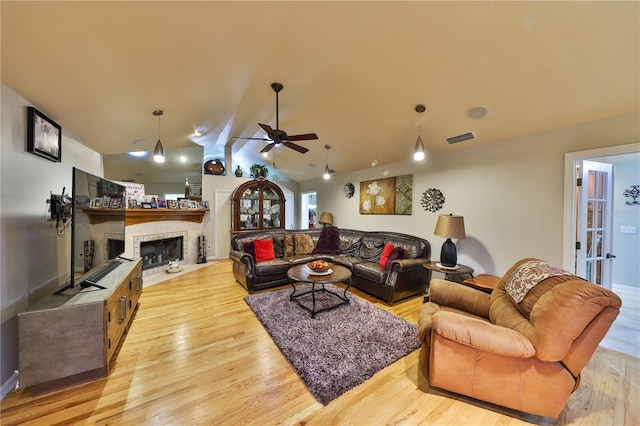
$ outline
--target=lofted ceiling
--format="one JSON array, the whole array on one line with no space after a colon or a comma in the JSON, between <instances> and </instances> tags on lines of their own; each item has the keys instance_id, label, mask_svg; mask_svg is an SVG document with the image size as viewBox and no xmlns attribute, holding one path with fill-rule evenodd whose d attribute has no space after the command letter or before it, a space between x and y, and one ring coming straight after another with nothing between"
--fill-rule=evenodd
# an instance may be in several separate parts
<instances>
[{"instance_id":1,"label":"lofted ceiling","mask_svg":"<svg viewBox=\"0 0 640 426\"><path fill-rule=\"evenodd\" d=\"M310 150L306 155L281 146L272 150L279 174L300 182L321 177L327 157L324 145L331 145L327 161L337 174L409 159L419 132L417 104L426 104L426 111L420 116L420 132L428 153L458 149L640 110L640 2L366 2L268 2L165 1L161 2L57 2L1 1L1 78L5 83L93 149L103 154L152 149L158 137L158 122L151 112L162 108L161 138L166 149L202 145L208 154L224 156L225 148L233 155L257 160L265 142L234 140L232 136L264 137L258 122L275 127L275 96L270 83L281 82L279 124L290 134L317 132L319 140L298 142ZM444 138L471 131L478 135L476 140L448 146ZM485 106L489 113L482 119L470 118L466 112L474 106ZM192 136L195 129L203 130L202 136Z\"/></svg>"}]
</instances>

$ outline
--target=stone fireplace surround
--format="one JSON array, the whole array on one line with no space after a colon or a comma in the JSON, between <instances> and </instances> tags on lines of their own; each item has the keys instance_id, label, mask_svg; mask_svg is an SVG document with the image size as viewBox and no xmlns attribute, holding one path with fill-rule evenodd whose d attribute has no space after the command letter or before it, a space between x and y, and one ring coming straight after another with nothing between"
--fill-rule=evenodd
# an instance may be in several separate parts
<instances>
[{"instance_id":1,"label":"stone fireplace surround","mask_svg":"<svg viewBox=\"0 0 640 426\"><path fill-rule=\"evenodd\" d=\"M183 258L180 262L181 265L197 264L197 256L198 236L203 235L203 224L186 221L176 220L168 220L129 225L126 227L125 242L125 252L124 257L136 258L140 257L140 243L143 241L150 241L181 236L183 237ZM143 276L164 272L167 266L159 266L143 270Z\"/></svg>"}]
</instances>

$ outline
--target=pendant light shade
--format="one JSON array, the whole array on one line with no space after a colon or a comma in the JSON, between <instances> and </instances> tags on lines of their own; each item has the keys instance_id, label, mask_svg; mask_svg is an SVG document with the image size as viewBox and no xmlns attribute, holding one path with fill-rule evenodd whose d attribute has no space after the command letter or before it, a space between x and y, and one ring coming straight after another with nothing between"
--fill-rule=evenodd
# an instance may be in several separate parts
<instances>
[{"instance_id":1,"label":"pendant light shade","mask_svg":"<svg viewBox=\"0 0 640 426\"><path fill-rule=\"evenodd\" d=\"M160 139L159 138L154 149L154 161L156 162L163 163L165 160L165 155L163 146Z\"/></svg>"},{"instance_id":2,"label":"pendant light shade","mask_svg":"<svg viewBox=\"0 0 640 426\"><path fill-rule=\"evenodd\" d=\"M415 161L421 161L425 159L426 155L423 141L420 134L421 132L421 115L427 108L422 104L420 104L415 107L415 111L419 113L419 128L418 137L415 146L414 145L413 157Z\"/></svg>"},{"instance_id":3,"label":"pendant light shade","mask_svg":"<svg viewBox=\"0 0 640 426\"><path fill-rule=\"evenodd\" d=\"M326 160L323 177L326 180L330 179L330 174L334 171L330 169L328 165L328 152L331 148L330 145L325 145L324 147L326 151Z\"/></svg>"},{"instance_id":4,"label":"pendant light shade","mask_svg":"<svg viewBox=\"0 0 640 426\"><path fill-rule=\"evenodd\" d=\"M154 161L160 163L165 163L165 157L164 148L161 141L160 136L160 118L163 114L163 110L157 110L153 112L153 115L158 117L158 140L155 146L154 151Z\"/></svg>"}]
</instances>

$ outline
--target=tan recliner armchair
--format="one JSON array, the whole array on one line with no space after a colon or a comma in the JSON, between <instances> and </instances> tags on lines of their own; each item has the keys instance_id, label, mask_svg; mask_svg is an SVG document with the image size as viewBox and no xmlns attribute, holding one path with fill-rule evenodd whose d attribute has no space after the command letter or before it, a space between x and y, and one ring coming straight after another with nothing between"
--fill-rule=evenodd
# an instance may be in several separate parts
<instances>
[{"instance_id":1,"label":"tan recliner armchair","mask_svg":"<svg viewBox=\"0 0 640 426\"><path fill-rule=\"evenodd\" d=\"M542 262L536 259L523 259L514 265L501 279L491 294L449 281L434 279L430 285L430 300L421 307L418 324L420 341L422 345L421 362L432 386L440 388L527 413L557 418L572 392L580 385L580 374L618 314L621 303L620 298L611 291L573 276L562 275L547 277L532 272L544 278L528 291L520 303L515 302L505 288L506 282L511 293L513 280L525 267Z\"/></svg>"}]
</instances>

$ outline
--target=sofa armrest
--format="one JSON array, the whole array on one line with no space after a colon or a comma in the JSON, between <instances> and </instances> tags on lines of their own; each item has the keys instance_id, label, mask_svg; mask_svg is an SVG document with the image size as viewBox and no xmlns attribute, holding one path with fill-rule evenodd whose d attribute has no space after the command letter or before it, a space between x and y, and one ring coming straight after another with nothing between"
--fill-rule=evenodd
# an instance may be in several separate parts
<instances>
[{"instance_id":1,"label":"sofa armrest","mask_svg":"<svg viewBox=\"0 0 640 426\"><path fill-rule=\"evenodd\" d=\"M419 268L423 268L423 264L427 261L427 259L421 258L412 258L408 259L399 259L393 260L391 265L391 269L397 270L397 272L401 273L406 271L415 269Z\"/></svg>"},{"instance_id":2,"label":"sofa armrest","mask_svg":"<svg viewBox=\"0 0 640 426\"><path fill-rule=\"evenodd\" d=\"M247 253L241 251L235 250L231 250L229 256L231 260L239 262L245 264L250 271L254 271L255 265L254 257Z\"/></svg>"},{"instance_id":3,"label":"sofa armrest","mask_svg":"<svg viewBox=\"0 0 640 426\"><path fill-rule=\"evenodd\" d=\"M487 321L470 317L452 311L439 311L432 315L432 326L433 332L451 341L485 352L508 357L521 358L529 358L535 355L536 351L532 343L523 335L511 329L493 324Z\"/></svg>"},{"instance_id":4,"label":"sofa armrest","mask_svg":"<svg viewBox=\"0 0 640 426\"><path fill-rule=\"evenodd\" d=\"M430 300L440 305L454 307L474 314L484 318L489 318L490 303L490 295L479 290L456 283L440 279L432 279L430 283Z\"/></svg>"}]
</instances>

